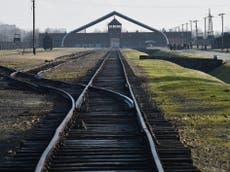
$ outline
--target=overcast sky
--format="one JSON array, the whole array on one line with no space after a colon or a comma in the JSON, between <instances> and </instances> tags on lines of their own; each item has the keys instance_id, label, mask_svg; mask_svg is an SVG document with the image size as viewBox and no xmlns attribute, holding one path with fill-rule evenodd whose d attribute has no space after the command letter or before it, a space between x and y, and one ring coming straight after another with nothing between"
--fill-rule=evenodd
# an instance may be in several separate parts
<instances>
[{"instance_id":1,"label":"overcast sky","mask_svg":"<svg viewBox=\"0 0 230 172\"><path fill-rule=\"evenodd\" d=\"M173 27L180 26L190 20L199 20L199 27L203 29L203 18L208 14L208 8L211 8L214 19L214 29L220 31L221 27L220 17L218 17L218 13L222 12L226 13L225 20L225 29L230 28L230 0L156 0L158 1L152 0L36 0L36 10L37 14L36 19L37 20L36 27L43 31L46 27L55 28L65 28L69 31L74 29L115 10L128 16L144 23L157 29L161 29L164 28L169 29ZM21 28L29 30L32 25L32 5L31 0L0 0L0 23L15 24ZM134 29L134 25L125 25L126 29L130 30ZM106 23L99 25L99 29L104 29L101 27L105 27Z\"/></svg>"}]
</instances>

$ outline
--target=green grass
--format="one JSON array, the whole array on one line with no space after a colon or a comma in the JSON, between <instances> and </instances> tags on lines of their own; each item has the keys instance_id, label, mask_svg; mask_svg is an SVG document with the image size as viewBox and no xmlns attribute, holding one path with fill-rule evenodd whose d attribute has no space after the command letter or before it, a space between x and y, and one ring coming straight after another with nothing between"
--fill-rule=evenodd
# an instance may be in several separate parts
<instances>
[{"instance_id":1,"label":"green grass","mask_svg":"<svg viewBox=\"0 0 230 172\"><path fill-rule=\"evenodd\" d=\"M219 67L214 70L215 71L210 72L210 74L224 81L225 82L230 84L230 62L227 62L225 63Z\"/></svg>"},{"instance_id":2,"label":"green grass","mask_svg":"<svg viewBox=\"0 0 230 172\"><path fill-rule=\"evenodd\" d=\"M140 52L126 49L123 52L134 71L139 77L145 77L153 99L161 110L166 116L170 120L178 127L181 138L183 142L192 148L194 162L204 171L220 171L221 167L224 170L224 166L216 168L217 164L229 163L230 151L230 85L227 84L214 77L204 73L179 66L170 62L159 60L139 60Z\"/></svg>"},{"instance_id":3,"label":"green grass","mask_svg":"<svg viewBox=\"0 0 230 172\"><path fill-rule=\"evenodd\" d=\"M156 56L165 57L178 57L195 58L211 58L210 56L206 55L197 54L181 52L168 50L161 49L161 50L157 52L154 55ZM223 81L227 83L230 83L230 62L225 62L225 64L224 64L208 74L212 74L211 75L218 78Z\"/></svg>"},{"instance_id":4,"label":"green grass","mask_svg":"<svg viewBox=\"0 0 230 172\"><path fill-rule=\"evenodd\" d=\"M180 52L172 50L161 49L161 50L153 54L156 56L163 57L179 57L194 58L210 58L210 56L206 55L202 55L190 53L184 52Z\"/></svg>"}]
</instances>

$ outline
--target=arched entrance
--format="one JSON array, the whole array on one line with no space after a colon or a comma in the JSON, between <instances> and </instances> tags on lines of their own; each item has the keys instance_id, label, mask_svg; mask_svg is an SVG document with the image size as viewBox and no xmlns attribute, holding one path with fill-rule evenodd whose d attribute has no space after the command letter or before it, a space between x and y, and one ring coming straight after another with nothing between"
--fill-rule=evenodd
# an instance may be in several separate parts
<instances>
[{"instance_id":1,"label":"arched entrance","mask_svg":"<svg viewBox=\"0 0 230 172\"><path fill-rule=\"evenodd\" d=\"M108 18L113 16L117 16L128 21L144 28L151 31L152 32L156 33L156 35L158 38L159 39L164 40L164 42L160 44L168 47L169 41L166 35L166 34L158 30L153 28L138 21L124 15L115 11L112 12L102 17L87 24L72 31L68 33L63 37L62 42L62 47L68 46L71 45L65 42L67 41L70 36L75 34L92 26ZM120 43L119 39L115 37L114 39L110 39L110 46L118 46ZM115 27L117 27L116 25ZM108 44L107 46L109 46Z\"/></svg>"}]
</instances>

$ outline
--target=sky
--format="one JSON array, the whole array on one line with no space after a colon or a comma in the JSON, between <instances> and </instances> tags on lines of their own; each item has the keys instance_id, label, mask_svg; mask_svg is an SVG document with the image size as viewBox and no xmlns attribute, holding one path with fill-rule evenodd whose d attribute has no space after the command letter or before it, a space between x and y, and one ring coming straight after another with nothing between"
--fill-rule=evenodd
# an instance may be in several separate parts
<instances>
[{"instance_id":1,"label":"sky","mask_svg":"<svg viewBox=\"0 0 230 172\"><path fill-rule=\"evenodd\" d=\"M47 28L65 28L70 31L88 23L112 11L117 11L128 16L144 23L145 24L157 29L161 29L163 28L170 29L186 23L190 20L199 20L198 25L200 29L204 29L204 17L208 15L208 9L211 8L213 17L214 29L216 31L221 31L221 18L217 15L220 13L227 13L224 17L224 28L230 30L230 0L159 0L92 0L36 0L36 28L43 31ZM0 23L15 24L20 28L28 30L32 29L32 4L31 0L0 0ZM142 29L125 21L121 20L124 29L129 31ZM105 30L108 20L103 23L94 26L93 30L99 29L100 30Z\"/></svg>"}]
</instances>

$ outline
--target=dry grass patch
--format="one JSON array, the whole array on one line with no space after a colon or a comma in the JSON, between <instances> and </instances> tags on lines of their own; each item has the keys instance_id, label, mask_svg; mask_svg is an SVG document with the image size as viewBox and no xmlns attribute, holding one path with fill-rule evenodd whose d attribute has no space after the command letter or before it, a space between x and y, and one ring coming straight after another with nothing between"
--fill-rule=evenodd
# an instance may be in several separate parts
<instances>
[{"instance_id":1,"label":"dry grass patch","mask_svg":"<svg viewBox=\"0 0 230 172\"><path fill-rule=\"evenodd\" d=\"M75 53L81 51L89 50L90 49L72 48L58 48L51 51L45 51L41 49L39 49L35 57L32 53L32 52L28 51L30 52L23 54L22 55L21 50L1 50L0 53L0 65L5 66L11 68L18 69L20 69L18 70L27 68L46 62L44 61L49 61L61 56L62 56Z\"/></svg>"},{"instance_id":2,"label":"dry grass patch","mask_svg":"<svg viewBox=\"0 0 230 172\"><path fill-rule=\"evenodd\" d=\"M81 57L77 59L60 65L52 69L42 73L43 76L49 79L52 79L59 80L72 83L73 82L77 82L77 79L86 75L88 71L94 67L100 59L101 61L102 59L102 58L106 53L108 51L104 50L100 50L95 53L87 55L88 56Z\"/></svg>"},{"instance_id":3,"label":"dry grass patch","mask_svg":"<svg viewBox=\"0 0 230 172\"><path fill-rule=\"evenodd\" d=\"M214 58L209 56L211 55L196 54L187 52L180 52L176 50L161 49L153 54L156 56L165 57L179 57L194 58Z\"/></svg>"}]
</instances>

